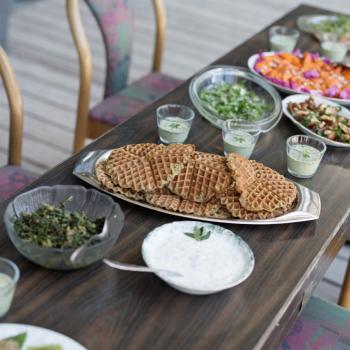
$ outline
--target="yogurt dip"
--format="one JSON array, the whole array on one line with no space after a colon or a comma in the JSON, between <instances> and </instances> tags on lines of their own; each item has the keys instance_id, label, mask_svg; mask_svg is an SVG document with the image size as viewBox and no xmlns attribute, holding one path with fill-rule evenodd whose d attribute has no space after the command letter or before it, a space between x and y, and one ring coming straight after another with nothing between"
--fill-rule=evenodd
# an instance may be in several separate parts
<instances>
[{"instance_id":1,"label":"yogurt dip","mask_svg":"<svg viewBox=\"0 0 350 350\"><path fill-rule=\"evenodd\" d=\"M219 226L201 222L191 221L180 221L163 225L150 233L143 242L142 255L147 265L153 268L164 269L181 273L181 277L165 274L157 274L172 286L183 291L194 294L210 294L233 286L241 282L249 276L253 269L254 263L254 256L247 244L230 231ZM198 240L190 236L196 229L203 227L205 239Z\"/></svg>"},{"instance_id":2,"label":"yogurt dip","mask_svg":"<svg viewBox=\"0 0 350 350\"><path fill-rule=\"evenodd\" d=\"M225 133L223 137L224 147L224 154L226 155L233 152L237 153L247 158L250 157L254 149L256 142L256 138L248 132L241 130L236 130L238 131L233 131L229 133Z\"/></svg>"},{"instance_id":3,"label":"yogurt dip","mask_svg":"<svg viewBox=\"0 0 350 350\"><path fill-rule=\"evenodd\" d=\"M287 153L287 163L288 171L291 175L302 178L308 178L313 176L317 170L319 165L322 158L321 152L315 148L311 146L303 144L293 144L292 146L291 144Z\"/></svg>"},{"instance_id":4,"label":"yogurt dip","mask_svg":"<svg viewBox=\"0 0 350 350\"><path fill-rule=\"evenodd\" d=\"M166 117L168 118L160 119L158 127L159 135L161 142L168 144L177 143L183 143L187 138L191 127L191 123L186 121L179 117Z\"/></svg>"},{"instance_id":5,"label":"yogurt dip","mask_svg":"<svg viewBox=\"0 0 350 350\"><path fill-rule=\"evenodd\" d=\"M12 278L6 274L0 272L0 317L4 316L8 311L10 307L13 298L14 292L14 284Z\"/></svg>"},{"instance_id":6,"label":"yogurt dip","mask_svg":"<svg viewBox=\"0 0 350 350\"><path fill-rule=\"evenodd\" d=\"M271 50L273 51L292 52L294 49L296 45L297 41L297 39L292 36L288 35L276 34L270 37L270 42Z\"/></svg>"}]
</instances>

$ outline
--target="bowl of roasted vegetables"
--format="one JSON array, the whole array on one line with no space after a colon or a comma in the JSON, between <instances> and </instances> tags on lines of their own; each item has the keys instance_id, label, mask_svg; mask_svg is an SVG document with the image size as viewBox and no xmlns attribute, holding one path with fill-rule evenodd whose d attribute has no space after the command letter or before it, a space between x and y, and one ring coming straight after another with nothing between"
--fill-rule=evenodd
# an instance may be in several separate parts
<instances>
[{"instance_id":1,"label":"bowl of roasted vegetables","mask_svg":"<svg viewBox=\"0 0 350 350\"><path fill-rule=\"evenodd\" d=\"M109 253L118 238L124 222L124 217L120 207L111 197L96 190L90 189L88 190L81 186L58 185L50 187L45 186L36 188L18 196L8 205L4 215L4 219L8 234L12 242L20 253L33 262L47 268L65 270L85 267L102 259ZM102 232L107 220L108 231L102 240L93 240L77 260L71 261L71 255L76 249L85 243L92 237Z\"/></svg>"},{"instance_id":2,"label":"bowl of roasted vegetables","mask_svg":"<svg viewBox=\"0 0 350 350\"><path fill-rule=\"evenodd\" d=\"M281 100L278 92L263 79L253 74L244 68L232 66L212 66L197 74L192 80L190 84L189 91L190 97L192 102L201 115L208 120L214 125L221 128L226 119L238 119L243 123L256 126L263 132L267 132L273 128L277 124L280 119L282 110L281 105Z\"/></svg>"},{"instance_id":3,"label":"bowl of roasted vegetables","mask_svg":"<svg viewBox=\"0 0 350 350\"><path fill-rule=\"evenodd\" d=\"M290 95L282 101L283 111L286 116L304 133L317 138L323 141L328 145L336 147L350 148L350 111L346 108L334 102L318 96L311 96L306 94Z\"/></svg>"}]
</instances>

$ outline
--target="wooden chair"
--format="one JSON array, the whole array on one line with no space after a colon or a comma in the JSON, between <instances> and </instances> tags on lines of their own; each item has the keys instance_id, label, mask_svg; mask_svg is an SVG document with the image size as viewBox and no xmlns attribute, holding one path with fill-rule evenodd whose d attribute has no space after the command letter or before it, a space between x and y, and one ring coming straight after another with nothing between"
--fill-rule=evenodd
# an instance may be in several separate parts
<instances>
[{"instance_id":1,"label":"wooden chair","mask_svg":"<svg viewBox=\"0 0 350 350\"><path fill-rule=\"evenodd\" d=\"M0 202L12 195L13 193L29 184L34 180L34 176L29 172L20 167L21 161L22 140L23 126L23 113L22 100L19 88L14 71L4 50L0 46L0 73L9 103L10 115L10 127L9 148L8 165L0 168Z\"/></svg>"},{"instance_id":2,"label":"wooden chair","mask_svg":"<svg viewBox=\"0 0 350 350\"><path fill-rule=\"evenodd\" d=\"M118 125L131 117L151 103L179 85L181 81L159 72L161 66L165 35L166 19L165 7L162 0L152 0L156 19L156 36L152 72L140 79L127 86L127 82L130 59L132 39L132 25L133 19L132 6L133 0L85 0L95 18L102 33L105 46L107 66L104 95L103 101L89 111L89 105L91 85L92 65L90 47L82 24L79 7L79 0L67 0L66 5L68 20L78 54L80 67L80 83L74 145L74 153L84 146L85 137L96 138L114 126Z\"/></svg>"},{"instance_id":3,"label":"wooden chair","mask_svg":"<svg viewBox=\"0 0 350 350\"><path fill-rule=\"evenodd\" d=\"M343 283L342 287L339 301L339 305L340 305L346 308L350 309L350 257L349 260L346 272Z\"/></svg>"}]
</instances>

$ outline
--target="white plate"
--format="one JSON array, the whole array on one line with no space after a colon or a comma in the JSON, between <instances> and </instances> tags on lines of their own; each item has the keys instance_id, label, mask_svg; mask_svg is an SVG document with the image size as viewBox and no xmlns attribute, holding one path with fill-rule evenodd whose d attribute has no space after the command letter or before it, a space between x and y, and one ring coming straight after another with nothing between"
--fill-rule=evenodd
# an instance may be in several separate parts
<instances>
[{"instance_id":1,"label":"white plate","mask_svg":"<svg viewBox=\"0 0 350 350\"><path fill-rule=\"evenodd\" d=\"M35 326L20 324L2 323L4 324L0 324L0 340L20 334L26 332L27 334L26 340L22 349L26 350L28 346L36 347L46 345L52 345L56 344L61 346L63 350L88 350L77 342L66 336L56 332L43 328Z\"/></svg>"},{"instance_id":2,"label":"white plate","mask_svg":"<svg viewBox=\"0 0 350 350\"><path fill-rule=\"evenodd\" d=\"M282 104L283 112L302 132L306 134L314 137L322 141L328 145L336 147L346 148L350 148L350 144L336 141L333 141L326 138L317 134L303 125L294 118L292 114L288 110L288 104L291 102L295 103L299 103L304 101L311 96L307 94L297 94L289 96L282 100ZM332 106L336 106L341 108L339 114L349 119L350 119L350 112L347 108L343 107L336 103L328 100L324 98L317 96L313 96L315 101L317 105L322 104L327 104Z\"/></svg>"},{"instance_id":3,"label":"white plate","mask_svg":"<svg viewBox=\"0 0 350 350\"><path fill-rule=\"evenodd\" d=\"M293 89L284 87L273 82L269 80L257 72L254 67L256 62L259 58L259 54L255 54L249 58L247 64L250 71L254 73L263 78L272 85L279 90L287 94L295 94L300 93L300 91ZM350 101L349 99L345 99L333 98L325 96L321 96L324 98L328 100L328 101L332 101L342 105L350 105ZM268 56L274 55L277 53L275 52L264 52L261 54Z\"/></svg>"},{"instance_id":4,"label":"white plate","mask_svg":"<svg viewBox=\"0 0 350 350\"><path fill-rule=\"evenodd\" d=\"M155 260L154 255L157 251L157 247L163 241L168 242L168 234L175 235L183 235L185 238L184 232L193 232L194 227L198 225L203 226L207 229L220 235L226 235L225 240L231 245L234 252L235 266L237 266L238 270L230 272L230 277L225 276L225 281L216 282L210 286L206 287L199 287L190 282L185 281L182 276L180 277L167 275L163 273L157 273L158 276L171 286L176 289L185 293L199 295L204 295L216 293L233 287L241 283L249 277L253 270L255 262L253 252L245 241L231 231L220 226L198 221L176 221L158 227L149 233L144 240L142 246L142 255L145 262L150 268L168 269L168 267L161 266ZM201 244L206 245L206 249L211 248L212 235L206 241L196 241L192 238L188 237L188 241L181 240L176 242L180 242L182 249L190 249L191 253L196 245L196 252L201 254ZM180 269L173 271L184 272ZM213 245L213 252L215 251Z\"/></svg>"}]
</instances>

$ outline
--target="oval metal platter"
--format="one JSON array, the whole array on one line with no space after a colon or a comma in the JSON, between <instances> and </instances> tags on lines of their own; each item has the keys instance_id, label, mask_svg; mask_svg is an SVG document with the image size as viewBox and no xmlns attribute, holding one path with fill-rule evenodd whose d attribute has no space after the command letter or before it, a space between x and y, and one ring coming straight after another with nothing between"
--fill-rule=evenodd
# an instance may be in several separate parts
<instances>
[{"instance_id":1,"label":"oval metal platter","mask_svg":"<svg viewBox=\"0 0 350 350\"><path fill-rule=\"evenodd\" d=\"M155 207L145 202L131 199L121 194L109 192L100 184L95 175L95 165L101 161L106 160L111 152L111 150L102 150L98 151L92 151L81 157L81 158L75 165L73 172L74 175L83 181L96 188L117 198L154 211L179 217L212 222L231 224L258 225L287 224L291 223L315 220L319 219L321 208L321 203L319 194L295 182L298 192L298 200L292 211L276 218L259 220L244 220L232 218L221 219L221 218L204 217L176 212L171 211Z\"/></svg>"}]
</instances>

